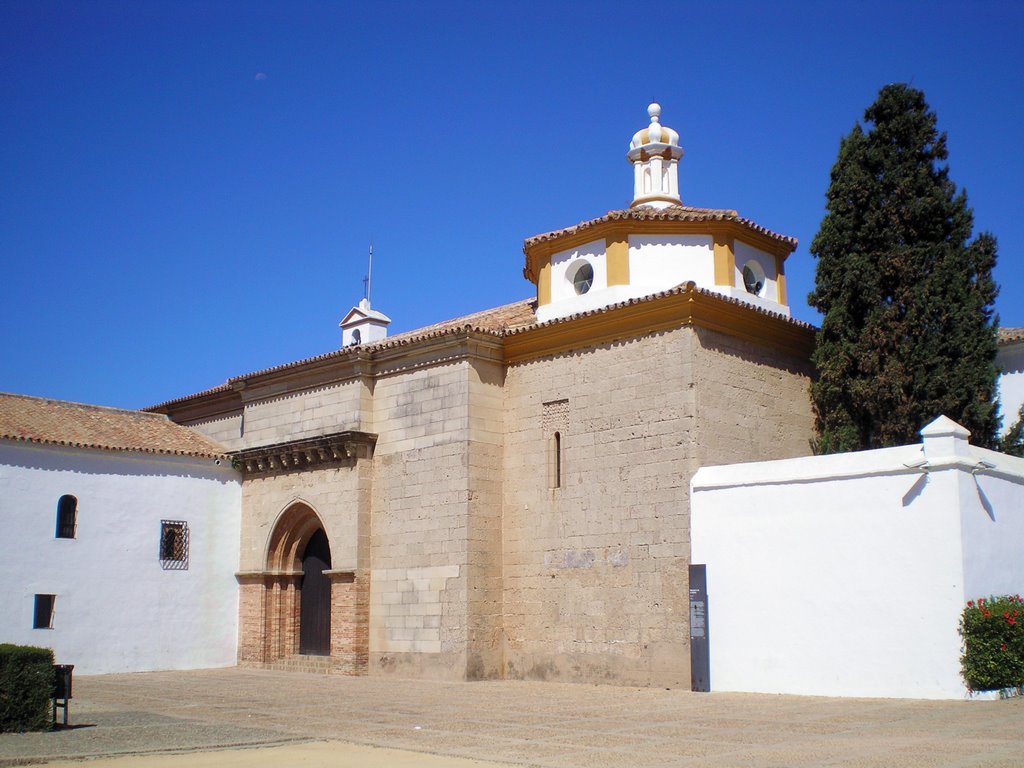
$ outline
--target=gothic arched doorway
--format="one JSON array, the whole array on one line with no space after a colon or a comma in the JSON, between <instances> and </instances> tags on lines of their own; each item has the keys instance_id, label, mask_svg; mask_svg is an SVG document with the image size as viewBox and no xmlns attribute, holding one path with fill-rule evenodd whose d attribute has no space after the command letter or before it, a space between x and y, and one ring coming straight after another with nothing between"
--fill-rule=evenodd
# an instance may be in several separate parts
<instances>
[{"instance_id":1,"label":"gothic arched doorway","mask_svg":"<svg viewBox=\"0 0 1024 768\"><path fill-rule=\"evenodd\" d=\"M324 573L332 568L329 543L323 529L319 527L310 537L305 547L302 559L302 578L300 586L300 612L299 653L307 655L330 655L331 597L331 585L329 577Z\"/></svg>"},{"instance_id":2,"label":"gothic arched doorway","mask_svg":"<svg viewBox=\"0 0 1024 768\"><path fill-rule=\"evenodd\" d=\"M365 674L368 662L369 622L369 573L364 569L336 567L338 561L346 562L351 553L345 549L346 540L330 541L324 520L308 503L296 500L288 505L273 524L267 543L264 564L260 570L240 572L239 660L285 669L322 672L327 670L355 674Z\"/></svg>"},{"instance_id":3,"label":"gothic arched doorway","mask_svg":"<svg viewBox=\"0 0 1024 768\"><path fill-rule=\"evenodd\" d=\"M331 652L330 634L332 603L332 585L330 581L331 553L324 525L316 511L303 502L294 502L278 519L269 540L266 560L267 588L265 605L267 650L265 660L269 662L287 658L295 654L329 656Z\"/></svg>"}]
</instances>

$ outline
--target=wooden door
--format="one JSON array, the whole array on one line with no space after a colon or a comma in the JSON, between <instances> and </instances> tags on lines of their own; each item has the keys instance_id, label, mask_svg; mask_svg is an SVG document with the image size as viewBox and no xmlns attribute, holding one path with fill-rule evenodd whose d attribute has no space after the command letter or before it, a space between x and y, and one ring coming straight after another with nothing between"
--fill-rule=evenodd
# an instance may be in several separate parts
<instances>
[{"instance_id":1,"label":"wooden door","mask_svg":"<svg viewBox=\"0 0 1024 768\"><path fill-rule=\"evenodd\" d=\"M330 655L330 623L331 591L330 582L324 571L331 568L331 559L328 541L323 529L318 529L309 540L302 558L303 577L301 587L300 610L300 654L313 655Z\"/></svg>"}]
</instances>

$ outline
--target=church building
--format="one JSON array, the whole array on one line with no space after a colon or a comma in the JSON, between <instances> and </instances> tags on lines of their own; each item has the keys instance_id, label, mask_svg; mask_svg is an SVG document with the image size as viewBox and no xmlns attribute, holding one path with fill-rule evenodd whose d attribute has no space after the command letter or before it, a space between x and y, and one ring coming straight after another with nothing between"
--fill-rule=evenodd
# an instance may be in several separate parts
<instances>
[{"instance_id":1,"label":"church building","mask_svg":"<svg viewBox=\"0 0 1024 768\"><path fill-rule=\"evenodd\" d=\"M363 301L342 320L342 346L323 355L231 378L223 385L151 408L223 445L241 476L241 543L238 582L238 661L244 665L442 679L520 678L690 687L690 479L701 466L808 455L814 424L808 393L813 327L789 317L784 264L797 243L732 211L684 205L677 176L683 151L676 132L661 124L658 104L649 105L649 123L633 136L626 156L634 171L632 206L525 240L523 273L533 286L529 299L388 337L388 318Z\"/></svg>"}]
</instances>

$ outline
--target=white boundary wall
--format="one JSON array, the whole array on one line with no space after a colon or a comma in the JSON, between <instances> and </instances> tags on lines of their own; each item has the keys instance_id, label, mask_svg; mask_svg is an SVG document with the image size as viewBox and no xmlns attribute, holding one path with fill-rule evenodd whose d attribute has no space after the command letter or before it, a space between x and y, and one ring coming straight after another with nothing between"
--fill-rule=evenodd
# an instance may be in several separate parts
<instances>
[{"instance_id":1,"label":"white boundary wall","mask_svg":"<svg viewBox=\"0 0 1024 768\"><path fill-rule=\"evenodd\" d=\"M967 692L960 675L961 640L956 629L965 600L993 594L1024 593L1024 460L969 446L966 431L943 417L922 431L924 444L855 453L699 469L692 481L692 562L707 566L711 690L846 696L963 698Z\"/></svg>"},{"instance_id":2,"label":"white boundary wall","mask_svg":"<svg viewBox=\"0 0 1024 768\"><path fill-rule=\"evenodd\" d=\"M0 611L0 641L54 648L57 663L75 664L75 672L83 674L228 666L236 664L238 609L238 587L234 574L238 570L241 496L238 474L229 466L217 465L214 460L121 452L57 448L0 441ZM188 570L164 570L158 557L162 518L188 522L190 548ZM77 533L75 539L55 539L57 502L66 493L78 499ZM34 594L56 594L53 629L33 629Z\"/></svg>"}]
</instances>

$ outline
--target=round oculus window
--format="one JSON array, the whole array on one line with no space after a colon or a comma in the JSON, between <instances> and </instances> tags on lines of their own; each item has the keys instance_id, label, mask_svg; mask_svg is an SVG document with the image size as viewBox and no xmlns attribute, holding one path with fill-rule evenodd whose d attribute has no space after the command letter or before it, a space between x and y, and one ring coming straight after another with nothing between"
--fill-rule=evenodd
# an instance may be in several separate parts
<instances>
[{"instance_id":1,"label":"round oculus window","mask_svg":"<svg viewBox=\"0 0 1024 768\"><path fill-rule=\"evenodd\" d=\"M756 295L760 295L764 287L765 279L764 273L759 264L753 261L747 263L743 268L742 273L744 285L747 292Z\"/></svg>"},{"instance_id":2,"label":"round oculus window","mask_svg":"<svg viewBox=\"0 0 1024 768\"><path fill-rule=\"evenodd\" d=\"M592 287L594 275L593 267L588 262L583 262L574 272L571 279L575 291L577 295L582 295L587 293Z\"/></svg>"}]
</instances>

